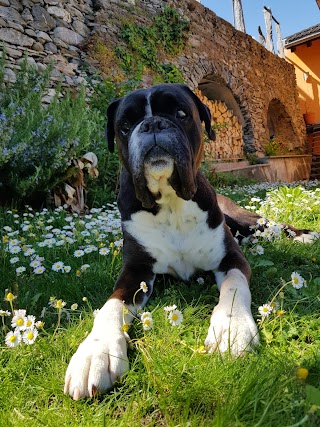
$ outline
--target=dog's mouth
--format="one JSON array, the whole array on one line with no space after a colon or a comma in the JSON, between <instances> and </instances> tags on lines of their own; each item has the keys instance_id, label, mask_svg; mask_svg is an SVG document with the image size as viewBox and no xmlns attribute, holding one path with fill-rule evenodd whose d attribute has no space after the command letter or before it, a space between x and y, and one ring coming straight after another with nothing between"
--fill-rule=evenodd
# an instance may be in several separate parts
<instances>
[{"instance_id":1,"label":"dog's mouth","mask_svg":"<svg viewBox=\"0 0 320 427\"><path fill-rule=\"evenodd\" d=\"M160 199L164 197L164 194L176 195L185 200L191 200L196 191L195 172L192 152L187 139L181 138L179 134L162 132L161 137L157 134L144 136L139 142L139 149L132 150L129 160L137 199L141 201L142 205L146 208L151 208L157 203L163 203ZM136 138L134 147L138 146Z\"/></svg>"},{"instance_id":2,"label":"dog's mouth","mask_svg":"<svg viewBox=\"0 0 320 427\"><path fill-rule=\"evenodd\" d=\"M144 171L146 179L151 176L152 178L160 180L163 176L168 179L172 175L174 167L174 160L170 154L166 150L159 146L155 146L146 156L144 162Z\"/></svg>"}]
</instances>

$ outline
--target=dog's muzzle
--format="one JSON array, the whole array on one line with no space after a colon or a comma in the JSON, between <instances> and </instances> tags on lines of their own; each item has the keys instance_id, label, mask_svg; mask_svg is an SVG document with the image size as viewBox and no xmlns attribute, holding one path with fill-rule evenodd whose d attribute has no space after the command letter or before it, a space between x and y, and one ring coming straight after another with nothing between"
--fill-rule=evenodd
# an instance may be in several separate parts
<instances>
[{"instance_id":1,"label":"dog's muzzle","mask_svg":"<svg viewBox=\"0 0 320 427\"><path fill-rule=\"evenodd\" d=\"M159 197L157 185L152 185L162 178L166 178L176 192L178 196L186 200L190 200L196 191L194 164L194 156L187 137L181 129L173 122L166 118L155 116L146 119L134 129L129 140L129 163L135 188L136 196L142 203L144 207L151 208L155 205L157 197Z\"/></svg>"}]
</instances>

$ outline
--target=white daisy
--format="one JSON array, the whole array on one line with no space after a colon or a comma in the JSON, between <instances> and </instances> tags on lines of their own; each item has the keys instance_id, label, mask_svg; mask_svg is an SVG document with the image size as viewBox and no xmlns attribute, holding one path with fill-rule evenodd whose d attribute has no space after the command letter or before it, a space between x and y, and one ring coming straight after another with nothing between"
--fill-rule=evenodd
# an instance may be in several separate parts
<instances>
[{"instance_id":1,"label":"white daisy","mask_svg":"<svg viewBox=\"0 0 320 427\"><path fill-rule=\"evenodd\" d=\"M35 250L32 248L28 248L24 253L25 256L30 256L35 253Z\"/></svg>"},{"instance_id":2,"label":"white daisy","mask_svg":"<svg viewBox=\"0 0 320 427\"><path fill-rule=\"evenodd\" d=\"M257 224L261 226L266 224L266 220L265 219L261 217L262 218L258 218L257 220Z\"/></svg>"},{"instance_id":3,"label":"white daisy","mask_svg":"<svg viewBox=\"0 0 320 427\"><path fill-rule=\"evenodd\" d=\"M74 252L74 257L78 258L83 256L84 255L84 251L79 249L75 251Z\"/></svg>"},{"instance_id":4,"label":"white daisy","mask_svg":"<svg viewBox=\"0 0 320 427\"><path fill-rule=\"evenodd\" d=\"M175 310L170 311L168 315L169 321L170 322L172 326L176 326L180 324L181 323L183 319L183 315L181 311L177 309L173 309Z\"/></svg>"},{"instance_id":5,"label":"white daisy","mask_svg":"<svg viewBox=\"0 0 320 427\"><path fill-rule=\"evenodd\" d=\"M142 293L147 293L148 291L148 287L146 283L147 282L142 281L140 284L140 289L144 292Z\"/></svg>"},{"instance_id":6,"label":"white daisy","mask_svg":"<svg viewBox=\"0 0 320 427\"><path fill-rule=\"evenodd\" d=\"M39 267L41 264L39 260L35 259L31 261L29 265L31 266L29 267L35 268Z\"/></svg>"},{"instance_id":7,"label":"white daisy","mask_svg":"<svg viewBox=\"0 0 320 427\"><path fill-rule=\"evenodd\" d=\"M90 269L90 265L88 264L83 264L80 269L82 273L83 272L86 271L89 267Z\"/></svg>"},{"instance_id":8,"label":"white daisy","mask_svg":"<svg viewBox=\"0 0 320 427\"><path fill-rule=\"evenodd\" d=\"M22 336L22 338L23 342L27 345L32 345L35 341L38 335L38 330L34 328L33 329L29 329L24 332Z\"/></svg>"},{"instance_id":9,"label":"white daisy","mask_svg":"<svg viewBox=\"0 0 320 427\"><path fill-rule=\"evenodd\" d=\"M169 312L174 310L178 307L176 305L172 305L170 306L166 306L164 307L164 311L165 311Z\"/></svg>"},{"instance_id":10,"label":"white daisy","mask_svg":"<svg viewBox=\"0 0 320 427\"><path fill-rule=\"evenodd\" d=\"M16 245L15 246L11 246L9 249L9 252L12 254L16 254L20 252L21 251L21 247Z\"/></svg>"},{"instance_id":11,"label":"white daisy","mask_svg":"<svg viewBox=\"0 0 320 427\"><path fill-rule=\"evenodd\" d=\"M10 311L6 310L0 310L0 317L9 317L11 315Z\"/></svg>"},{"instance_id":12,"label":"white daisy","mask_svg":"<svg viewBox=\"0 0 320 427\"><path fill-rule=\"evenodd\" d=\"M72 312L73 311L77 310L78 306L78 305L79 304L76 303L72 304L70 308L71 308Z\"/></svg>"},{"instance_id":13,"label":"white daisy","mask_svg":"<svg viewBox=\"0 0 320 427\"><path fill-rule=\"evenodd\" d=\"M18 276L19 275L26 271L26 268L23 266L19 266L21 267L16 268L16 272Z\"/></svg>"},{"instance_id":14,"label":"white daisy","mask_svg":"<svg viewBox=\"0 0 320 427\"><path fill-rule=\"evenodd\" d=\"M32 315L28 315L25 320L25 325L26 329L34 328L36 317Z\"/></svg>"},{"instance_id":15,"label":"white daisy","mask_svg":"<svg viewBox=\"0 0 320 427\"><path fill-rule=\"evenodd\" d=\"M26 325L25 324L27 319L26 314L26 310L22 309L18 310L14 310L14 315L11 321L11 326L14 328L19 331L23 331L26 329Z\"/></svg>"},{"instance_id":16,"label":"white daisy","mask_svg":"<svg viewBox=\"0 0 320 427\"><path fill-rule=\"evenodd\" d=\"M144 319L148 317L152 317L152 313L147 311L148 312L145 312L141 313L141 314L140 318L143 323L143 321Z\"/></svg>"},{"instance_id":17,"label":"white daisy","mask_svg":"<svg viewBox=\"0 0 320 427\"><path fill-rule=\"evenodd\" d=\"M33 270L33 273L37 275L38 275L42 274L45 270L45 267L41 265L38 266L38 267Z\"/></svg>"},{"instance_id":18,"label":"white daisy","mask_svg":"<svg viewBox=\"0 0 320 427\"><path fill-rule=\"evenodd\" d=\"M299 289L307 284L305 280L299 273L295 272L294 271L291 275L292 285L295 289Z\"/></svg>"},{"instance_id":19,"label":"white daisy","mask_svg":"<svg viewBox=\"0 0 320 427\"><path fill-rule=\"evenodd\" d=\"M19 262L19 258L17 257L13 257L10 259L10 263L13 264Z\"/></svg>"},{"instance_id":20,"label":"white daisy","mask_svg":"<svg viewBox=\"0 0 320 427\"><path fill-rule=\"evenodd\" d=\"M256 251L258 255L263 255L264 253L264 249L261 245L257 245L256 247Z\"/></svg>"},{"instance_id":21,"label":"white daisy","mask_svg":"<svg viewBox=\"0 0 320 427\"><path fill-rule=\"evenodd\" d=\"M69 273L71 270L71 266L67 266L65 265L63 266L63 270L65 273Z\"/></svg>"},{"instance_id":22,"label":"white daisy","mask_svg":"<svg viewBox=\"0 0 320 427\"><path fill-rule=\"evenodd\" d=\"M272 305L266 304L264 304L258 308L258 310L261 316L264 317L268 317L272 311L274 309L270 306Z\"/></svg>"},{"instance_id":23,"label":"white daisy","mask_svg":"<svg viewBox=\"0 0 320 427\"><path fill-rule=\"evenodd\" d=\"M152 319L151 313L149 313L150 315L146 315L147 312L145 312L141 317L142 326L144 330L150 330L152 328L153 324L153 317Z\"/></svg>"},{"instance_id":24,"label":"white daisy","mask_svg":"<svg viewBox=\"0 0 320 427\"><path fill-rule=\"evenodd\" d=\"M16 347L21 341L21 335L19 331L11 331L6 335L5 340L5 344L9 347Z\"/></svg>"},{"instance_id":25,"label":"white daisy","mask_svg":"<svg viewBox=\"0 0 320 427\"><path fill-rule=\"evenodd\" d=\"M61 271L63 271L64 265L64 263L60 261L57 262L52 265L52 270L56 272Z\"/></svg>"},{"instance_id":26,"label":"white daisy","mask_svg":"<svg viewBox=\"0 0 320 427\"><path fill-rule=\"evenodd\" d=\"M99 254L104 256L110 253L110 250L108 248L104 247L102 248L100 248L99 253Z\"/></svg>"}]
</instances>

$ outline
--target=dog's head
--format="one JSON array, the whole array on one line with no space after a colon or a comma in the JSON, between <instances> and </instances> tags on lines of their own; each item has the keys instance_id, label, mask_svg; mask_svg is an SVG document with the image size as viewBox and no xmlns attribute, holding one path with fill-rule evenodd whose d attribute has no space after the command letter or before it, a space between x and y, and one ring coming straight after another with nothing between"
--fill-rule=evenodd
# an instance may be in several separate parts
<instances>
[{"instance_id":1,"label":"dog's head","mask_svg":"<svg viewBox=\"0 0 320 427\"><path fill-rule=\"evenodd\" d=\"M139 89L122 98L111 103L107 110L107 119L106 134L109 150L114 152L114 139L116 138L119 154L124 166L131 175L135 189L136 196L145 208L152 208L158 197L156 186L153 188L152 182L158 182L162 179L166 179L178 196L186 200L190 200L196 192L196 174L200 164L203 152L202 129L201 122L205 122L205 128L210 139L215 140L215 134L211 127L211 116L209 110L187 86L176 84L162 84L145 89Z\"/></svg>"}]
</instances>

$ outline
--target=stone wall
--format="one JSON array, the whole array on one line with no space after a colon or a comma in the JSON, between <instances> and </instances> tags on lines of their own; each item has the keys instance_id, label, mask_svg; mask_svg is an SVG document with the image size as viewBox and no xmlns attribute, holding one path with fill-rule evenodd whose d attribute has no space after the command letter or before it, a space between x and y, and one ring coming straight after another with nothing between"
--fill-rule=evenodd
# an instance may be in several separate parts
<instances>
[{"instance_id":1,"label":"stone wall","mask_svg":"<svg viewBox=\"0 0 320 427\"><path fill-rule=\"evenodd\" d=\"M195 0L4 0L0 0L0 40L5 44L7 58L6 79L14 82L16 69L20 66L24 53L28 54L29 62L39 69L44 69L52 60L55 65L52 75L53 82L62 81L65 86L76 86L85 81L88 72L94 74L99 68L99 64L91 60L89 53L81 48L93 35L98 35L111 50L120 43L119 36L123 17L136 21L145 23L165 5L173 6L186 18L190 21L190 36L185 50L178 58L168 58L168 62L174 62L183 73L185 80L195 90L203 80L219 82L231 91L240 109L244 122L242 127L244 150L263 155L263 147L269 140L268 113L270 102L282 104L291 135L290 147L294 148L303 146L305 138L305 127L299 107L294 68L284 60L274 55L249 36L239 31ZM224 150L224 146L229 148L236 145L236 136L223 144L221 139L218 154L223 158L228 158L229 154ZM214 103L210 106L220 110L221 104ZM225 135L226 142L230 136ZM221 99L216 101L225 102Z\"/></svg>"},{"instance_id":2,"label":"stone wall","mask_svg":"<svg viewBox=\"0 0 320 427\"><path fill-rule=\"evenodd\" d=\"M212 116L212 124L215 129L216 135L216 140L213 142L206 138L205 141L205 159L232 160L238 160L244 158L243 135L243 130L238 118L234 114L232 110L223 102L218 100L213 101L208 99L200 90L195 90L195 92L200 99L208 106Z\"/></svg>"}]
</instances>

